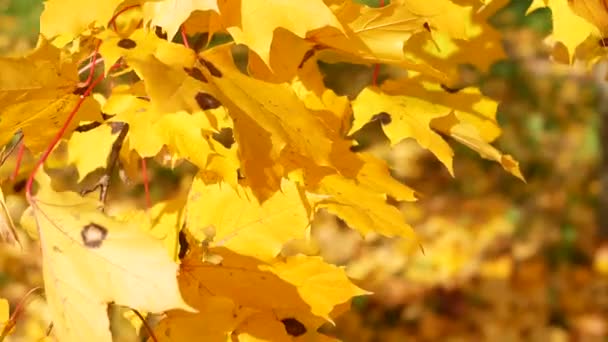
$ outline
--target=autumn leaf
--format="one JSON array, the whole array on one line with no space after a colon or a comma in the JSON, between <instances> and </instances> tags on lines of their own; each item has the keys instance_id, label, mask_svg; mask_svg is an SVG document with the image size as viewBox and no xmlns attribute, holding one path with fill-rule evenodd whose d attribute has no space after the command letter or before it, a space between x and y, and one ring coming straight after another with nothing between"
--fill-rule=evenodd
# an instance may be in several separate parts
<instances>
[{"instance_id":1,"label":"autumn leaf","mask_svg":"<svg viewBox=\"0 0 608 342\"><path fill-rule=\"evenodd\" d=\"M75 0L48 0L44 2L45 7L40 18L40 33L50 39L60 35L65 35L70 40L79 35L91 26L102 26L106 25L114 13L117 7L124 0L115 0L96 2L91 2ZM57 20L57 18L62 18L62 20Z\"/></svg>"},{"instance_id":2,"label":"autumn leaf","mask_svg":"<svg viewBox=\"0 0 608 342\"><path fill-rule=\"evenodd\" d=\"M16 58L0 58L0 68L3 70L0 77L0 115L2 119L0 123L0 143L7 143L13 135L20 129L23 133L23 140L26 146L34 153L39 153L45 148L79 100L78 89L79 80L76 62L65 57L60 50L50 45L44 38L35 51L24 57ZM73 130L78 124L80 120L98 121L102 120L97 102L90 98L86 98L76 117L68 127L68 131Z\"/></svg>"},{"instance_id":3,"label":"autumn leaf","mask_svg":"<svg viewBox=\"0 0 608 342\"><path fill-rule=\"evenodd\" d=\"M529 12L538 8L546 6L551 9L553 26L553 33L552 35L555 40L564 44L568 50L570 57L574 54L576 47L580 44L594 31L593 24L601 30L607 29L602 22L602 13L607 16L606 9L601 5L601 0L581 1L535 0L527 11Z\"/></svg>"},{"instance_id":4,"label":"autumn leaf","mask_svg":"<svg viewBox=\"0 0 608 342\"><path fill-rule=\"evenodd\" d=\"M144 2L142 8L144 21L152 27L157 26L163 27L167 33L167 37L171 40L176 34L183 22L187 20L193 11L211 11L220 12L216 0L190 0L186 1L180 0L163 0L161 1L148 1Z\"/></svg>"},{"instance_id":5,"label":"autumn leaf","mask_svg":"<svg viewBox=\"0 0 608 342\"><path fill-rule=\"evenodd\" d=\"M449 172L453 173L452 159L453 151L441 136L430 129L430 124L433 119L447 115L450 110L415 97L405 96L394 96L383 94L379 88L365 88L358 96L353 103L355 119L351 132L356 131L371 120L377 120L384 124L383 129L393 145L406 138L414 138L421 146L430 150L447 167Z\"/></svg>"},{"instance_id":6,"label":"autumn leaf","mask_svg":"<svg viewBox=\"0 0 608 342\"><path fill-rule=\"evenodd\" d=\"M331 320L332 311L354 296L367 293L349 282L343 270L325 263L318 257L297 256L267 264L262 263L255 259L239 255L222 248L214 248L208 252L220 256L222 260L218 265L202 262L200 251L191 254L183 260L180 284L186 300L200 312L196 314L189 314L173 310L167 314L167 318L161 321L154 332L163 340L186 340L203 336L210 341L225 341L231 334L256 336L269 334L276 336L280 331L278 323L282 323L287 334L296 337L300 334L302 338L317 336L317 328L326 320ZM253 322L263 323L267 328L260 331L260 327ZM298 326L299 334L287 327ZM210 323L203 326L196 322L202 321Z\"/></svg>"},{"instance_id":7,"label":"autumn leaf","mask_svg":"<svg viewBox=\"0 0 608 342\"><path fill-rule=\"evenodd\" d=\"M333 27L341 32L342 26L331 10L326 6L322 0L313 0L304 2L292 1L287 2L280 0L253 0L249 1L229 1L221 3L220 9L227 30L232 36L236 43L244 44L257 53L264 62L269 66L269 55L275 29L283 28L302 38L310 31L328 26Z\"/></svg>"},{"instance_id":8,"label":"autumn leaf","mask_svg":"<svg viewBox=\"0 0 608 342\"><path fill-rule=\"evenodd\" d=\"M110 154L114 140L113 128L108 125L101 126L86 132L74 132L68 143L68 162L74 164L78 172L80 182L90 173L99 168L105 168L107 159ZM98 153L90 153L90 146L98 146Z\"/></svg>"},{"instance_id":9,"label":"autumn leaf","mask_svg":"<svg viewBox=\"0 0 608 342\"><path fill-rule=\"evenodd\" d=\"M160 242L132 225L119 222L101 213L97 201L84 198L73 192L56 192L51 189L48 176L38 176L41 187L27 215L33 215L39 230L43 257L43 272L46 296L55 327L54 332L59 339L67 341L87 340L112 341L107 314L107 303L114 303L152 312L158 312L174 308L192 310L182 299L176 280L178 265L173 262Z\"/></svg>"},{"instance_id":10,"label":"autumn leaf","mask_svg":"<svg viewBox=\"0 0 608 342\"><path fill-rule=\"evenodd\" d=\"M211 246L222 246L241 255L251 256L264 261L269 261L276 257L285 243L293 239L304 237L309 225L309 216L296 185L286 181L282 184L281 190L260 204L250 190L241 186L235 189L222 184L212 184L206 185L200 178L195 178L191 188L188 201L187 230L200 242L208 239L212 240Z\"/></svg>"}]
</instances>

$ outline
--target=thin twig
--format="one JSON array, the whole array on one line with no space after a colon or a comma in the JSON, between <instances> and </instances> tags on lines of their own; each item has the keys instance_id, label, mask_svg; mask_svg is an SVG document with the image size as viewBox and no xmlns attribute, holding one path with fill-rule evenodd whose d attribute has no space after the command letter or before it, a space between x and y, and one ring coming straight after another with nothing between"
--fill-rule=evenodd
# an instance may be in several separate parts
<instances>
[{"instance_id":1,"label":"thin twig","mask_svg":"<svg viewBox=\"0 0 608 342\"><path fill-rule=\"evenodd\" d=\"M101 202L105 204L107 197L111 177L117 164L120 151L129 129L128 123L116 122L116 126L120 131L119 135L114 142L110 153L107 160L107 165L106 170L104 174L100 179L92 188L83 190L80 194L85 195L94 191L99 188L100 192L99 198Z\"/></svg>"},{"instance_id":2,"label":"thin twig","mask_svg":"<svg viewBox=\"0 0 608 342\"><path fill-rule=\"evenodd\" d=\"M96 66L99 64L103 63L104 61L103 57L99 57L95 60L90 60L92 61L80 69L78 70L78 74L80 75L86 72L92 68L94 64Z\"/></svg>"},{"instance_id":3,"label":"thin twig","mask_svg":"<svg viewBox=\"0 0 608 342\"><path fill-rule=\"evenodd\" d=\"M140 319L142 321L143 325L148 333L150 337L154 342L158 342L158 341L153 331L149 325L148 325L147 321L139 311L135 309L131 309Z\"/></svg>"},{"instance_id":4,"label":"thin twig","mask_svg":"<svg viewBox=\"0 0 608 342\"><path fill-rule=\"evenodd\" d=\"M18 141L14 143L11 147L0 156L0 165L1 167L10 156L17 146L21 143L23 139L23 134L21 133L17 133L19 134Z\"/></svg>"},{"instance_id":5,"label":"thin twig","mask_svg":"<svg viewBox=\"0 0 608 342\"><path fill-rule=\"evenodd\" d=\"M27 292L21 299L10 318L6 323L3 329L0 333L0 341L3 341L13 328L14 328L21 313L24 309L26 300L35 292L43 289L40 287L34 287Z\"/></svg>"}]
</instances>

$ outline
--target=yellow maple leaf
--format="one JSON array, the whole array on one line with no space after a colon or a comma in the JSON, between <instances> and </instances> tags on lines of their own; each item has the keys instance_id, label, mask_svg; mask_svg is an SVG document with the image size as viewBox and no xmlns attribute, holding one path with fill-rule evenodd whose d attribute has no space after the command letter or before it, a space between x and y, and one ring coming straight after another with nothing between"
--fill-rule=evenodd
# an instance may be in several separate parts
<instances>
[{"instance_id":1,"label":"yellow maple leaf","mask_svg":"<svg viewBox=\"0 0 608 342\"><path fill-rule=\"evenodd\" d=\"M448 75L447 83L459 77L458 67L463 64L471 64L483 71L487 71L493 63L505 57L502 44L502 34L488 23L488 19L505 4L507 0L494 0L486 4L479 2L472 2L473 8L467 33L467 40L453 38L443 30L437 30L430 32L424 32L413 36L406 42L404 50L407 58L416 63L427 63Z\"/></svg>"},{"instance_id":2,"label":"yellow maple leaf","mask_svg":"<svg viewBox=\"0 0 608 342\"><path fill-rule=\"evenodd\" d=\"M373 62L397 64L413 70L419 71L442 80L446 78L443 72L424 61L410 59L404 52L404 44L417 33L426 31L425 24L430 24L440 32L456 38L464 38L468 36L466 26L470 19L471 7L462 7L445 0L431 2L409 1L395 2L381 8L372 8L352 2L345 2L335 10L336 15L345 25L345 35L329 28L312 32L309 39L330 48L330 51L339 53L337 58L327 54L326 50L322 50L323 59L330 61L343 59L357 63L363 62Z\"/></svg>"},{"instance_id":3,"label":"yellow maple leaf","mask_svg":"<svg viewBox=\"0 0 608 342\"><path fill-rule=\"evenodd\" d=\"M183 226L186 218L184 211L186 202L186 191L180 188L176 196L168 200L157 203L147 210L132 210L120 213L119 217L121 221L135 222L139 224L140 229L149 233L153 237L163 242L165 248L170 256L174 261L178 261L180 248L179 239L179 233Z\"/></svg>"},{"instance_id":4,"label":"yellow maple leaf","mask_svg":"<svg viewBox=\"0 0 608 342\"><path fill-rule=\"evenodd\" d=\"M97 169L106 167L107 159L110 154L114 140L112 129L109 125L103 125L86 132L74 132L68 142L68 163L75 164L79 177L80 182L91 172ZM95 153L91 153L91 145L96 147Z\"/></svg>"},{"instance_id":5,"label":"yellow maple leaf","mask_svg":"<svg viewBox=\"0 0 608 342\"><path fill-rule=\"evenodd\" d=\"M214 248L209 251L223 259L219 265L202 262L200 250L188 255L183 261L179 279L184 292L185 299L200 312L196 314L170 311L157 327L155 333L162 341L189 340L203 336L210 341L225 341L231 334L256 335L261 329L272 336L279 333L277 323L282 323L284 329L293 338L295 325L302 339L318 336L316 330L324 321L331 320L341 304L346 303L354 296L368 294L348 281L343 269L323 262L320 257L296 256L266 264L252 258L239 255L222 248ZM267 330L260 327L252 326L252 322L263 322L274 327ZM208 322L203 326L199 322Z\"/></svg>"},{"instance_id":6,"label":"yellow maple leaf","mask_svg":"<svg viewBox=\"0 0 608 342\"><path fill-rule=\"evenodd\" d=\"M22 130L24 136L23 140L25 144L32 152L37 153L43 150L66 120L68 115L74 108L80 97L76 93L79 81L77 63L63 57L60 50L49 44L46 40L42 39L36 49L27 56L18 58L0 58L0 114L2 118L0 122L0 144L4 144L9 141L15 132ZM82 105L77 115L68 128L68 133L77 126L80 120L97 121L102 120L97 102L91 98L87 98Z\"/></svg>"},{"instance_id":7,"label":"yellow maple leaf","mask_svg":"<svg viewBox=\"0 0 608 342\"><path fill-rule=\"evenodd\" d=\"M335 174L323 177L315 187L308 186L308 198L315 208L324 208L341 218L351 227L357 230L364 235L374 232L387 236L401 236L409 238L415 243L416 238L412 227L405 223L404 218L399 210L386 202L386 194L368 186L373 182L377 182L372 178L368 179L369 184L362 184L354 180L346 178L340 175ZM407 194L408 199L412 200L413 194ZM377 181L382 184L382 179Z\"/></svg>"},{"instance_id":8,"label":"yellow maple leaf","mask_svg":"<svg viewBox=\"0 0 608 342\"><path fill-rule=\"evenodd\" d=\"M176 308L192 310L182 299L176 279L178 265L173 262L160 242L136 227L119 222L101 213L97 201L81 197L73 192L58 193L52 190L49 177L42 173L37 176L40 188L25 216L34 216L39 231L43 260L43 274L47 301L54 324L53 332L62 341L112 341L107 313L107 304L111 302L147 311L158 312Z\"/></svg>"},{"instance_id":9,"label":"yellow maple leaf","mask_svg":"<svg viewBox=\"0 0 608 342\"><path fill-rule=\"evenodd\" d=\"M188 199L187 223L186 228L197 240L202 241L213 237L212 246L223 246L242 255L252 256L265 261L271 260L278 254L285 243L293 239L304 237L309 225L309 216L296 186L288 181L284 181L280 192L276 193L260 205L249 189L240 186L236 189L220 184L205 185L199 177L194 179ZM213 236L206 236L209 230L213 232Z\"/></svg>"},{"instance_id":10,"label":"yellow maple leaf","mask_svg":"<svg viewBox=\"0 0 608 342\"><path fill-rule=\"evenodd\" d=\"M184 68L192 65L195 58L195 54L193 50L187 48L183 45L170 42L164 39L157 37L155 33L141 29L137 29L127 37L122 36L110 30L105 30L95 36L103 41L99 48L99 53L105 58L105 69L106 73L112 66L116 62L122 57L126 59L127 63L131 64L132 60L144 60L152 56L169 67Z\"/></svg>"},{"instance_id":11,"label":"yellow maple leaf","mask_svg":"<svg viewBox=\"0 0 608 342\"><path fill-rule=\"evenodd\" d=\"M446 108L413 96L398 95L394 96L383 93L377 87L368 87L361 92L353 102L353 108L355 119L351 132L355 132L372 120L378 120L385 123L382 128L393 145L407 138L413 138L424 148L430 150L448 169L453 175L453 168L452 164L453 152L451 148L444 139L430 128L431 120L448 114L450 110Z\"/></svg>"},{"instance_id":12,"label":"yellow maple leaf","mask_svg":"<svg viewBox=\"0 0 608 342\"><path fill-rule=\"evenodd\" d=\"M479 153L481 157L498 162L507 171L523 181L524 179L519 168L519 163L510 156L502 153L487 142L477 128L471 124L458 119L453 113L446 117L440 118L434 121L433 127L455 139L457 141Z\"/></svg>"},{"instance_id":13,"label":"yellow maple leaf","mask_svg":"<svg viewBox=\"0 0 608 342\"><path fill-rule=\"evenodd\" d=\"M241 170L258 198L263 199L278 190L283 170L276 163L283 151L287 150L310 159L321 165L330 165L329 156L332 150L332 142L320 119L311 113L288 84L274 84L255 79L242 74L235 66L228 45L203 52L200 56L199 62L206 77L217 89L214 93L221 104L228 109L228 112L234 123L234 135L239 147L239 154L241 161Z\"/></svg>"},{"instance_id":14,"label":"yellow maple leaf","mask_svg":"<svg viewBox=\"0 0 608 342\"><path fill-rule=\"evenodd\" d=\"M144 22L152 26L158 26L162 27L166 30L169 41L173 38L179 29L182 23L186 21L193 11L212 11L219 12L216 0L163 0L159 1L148 1L143 3L142 7Z\"/></svg>"},{"instance_id":15,"label":"yellow maple leaf","mask_svg":"<svg viewBox=\"0 0 608 342\"><path fill-rule=\"evenodd\" d=\"M270 66L269 55L274 32L278 28L285 28L303 39L309 31L328 26L334 27L338 30L342 31L342 25L322 0L296 1L272 0L251 0L249 1L228 1L220 3L220 10L227 30L232 36L236 43L244 44L257 53L266 64Z\"/></svg>"},{"instance_id":16,"label":"yellow maple leaf","mask_svg":"<svg viewBox=\"0 0 608 342\"><path fill-rule=\"evenodd\" d=\"M381 89L373 88L366 88L353 102L353 109L355 113L355 121L350 131L356 131L372 119L380 120L383 124L383 129L393 145L406 138L413 138L423 147L429 149L447 168L452 175L453 150L441 136L433 131L440 119L452 114L461 122L467 123L475 131L475 135L486 145L499 136L500 130L495 120L497 102L483 96L476 89L465 89L455 93L450 93L442 89L439 85L427 82L419 78L405 79L385 82ZM447 133L446 129L441 131Z\"/></svg>"},{"instance_id":17,"label":"yellow maple leaf","mask_svg":"<svg viewBox=\"0 0 608 342\"><path fill-rule=\"evenodd\" d=\"M552 36L555 40L564 44L568 50L570 57L574 54L576 47L586 39L589 35L595 31L592 24L598 25L602 25L601 20L598 21L602 15L606 16L606 23L608 23L608 15L605 9L600 2L603 0L588 0L569 1L561 0L535 0L527 11L529 12L540 7L546 6L550 8L552 13L553 31ZM608 30L608 26L597 26L601 30Z\"/></svg>"},{"instance_id":18,"label":"yellow maple leaf","mask_svg":"<svg viewBox=\"0 0 608 342\"><path fill-rule=\"evenodd\" d=\"M40 18L40 33L49 39L59 35L67 35L70 40L79 35L91 25L105 26L111 18L117 7L124 0L89 1L77 0L48 0L44 2L45 7Z\"/></svg>"}]
</instances>

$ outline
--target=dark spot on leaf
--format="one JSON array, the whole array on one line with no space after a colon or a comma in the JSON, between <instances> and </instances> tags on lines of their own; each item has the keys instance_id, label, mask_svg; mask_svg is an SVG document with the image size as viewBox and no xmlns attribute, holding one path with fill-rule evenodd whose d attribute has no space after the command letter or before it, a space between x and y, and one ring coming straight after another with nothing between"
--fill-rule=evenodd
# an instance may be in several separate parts
<instances>
[{"instance_id":1,"label":"dark spot on leaf","mask_svg":"<svg viewBox=\"0 0 608 342\"><path fill-rule=\"evenodd\" d=\"M92 248L97 248L101 246L106 237L108 232L106 228L100 225L94 223L90 223L83 228L81 232L81 237L85 246Z\"/></svg>"},{"instance_id":2,"label":"dark spot on leaf","mask_svg":"<svg viewBox=\"0 0 608 342\"><path fill-rule=\"evenodd\" d=\"M601 47L608 47L608 37L607 37L600 39L598 42Z\"/></svg>"},{"instance_id":3,"label":"dark spot on leaf","mask_svg":"<svg viewBox=\"0 0 608 342\"><path fill-rule=\"evenodd\" d=\"M155 26L155 35L159 38L167 40L167 36L166 32L163 31L162 27L158 26Z\"/></svg>"},{"instance_id":4,"label":"dark spot on leaf","mask_svg":"<svg viewBox=\"0 0 608 342\"><path fill-rule=\"evenodd\" d=\"M221 104L216 98L209 94L204 92L199 92L195 97L195 99L197 103L202 110L214 109L219 107L222 105Z\"/></svg>"},{"instance_id":5,"label":"dark spot on leaf","mask_svg":"<svg viewBox=\"0 0 608 342\"><path fill-rule=\"evenodd\" d=\"M147 96L137 96L136 98L140 100L147 101L145 102L150 102L150 98Z\"/></svg>"},{"instance_id":6,"label":"dark spot on leaf","mask_svg":"<svg viewBox=\"0 0 608 342\"><path fill-rule=\"evenodd\" d=\"M442 89L449 93L456 93L463 89L464 88L453 88L446 86L448 85L442 84L440 85Z\"/></svg>"},{"instance_id":7,"label":"dark spot on leaf","mask_svg":"<svg viewBox=\"0 0 608 342\"><path fill-rule=\"evenodd\" d=\"M13 190L15 193L19 193L20 192L25 188L26 184L26 179L22 179L22 180L16 182L13 186Z\"/></svg>"},{"instance_id":8,"label":"dark spot on leaf","mask_svg":"<svg viewBox=\"0 0 608 342\"><path fill-rule=\"evenodd\" d=\"M246 178L245 177L242 172L240 168L238 169L237 170L237 178L238 180L242 180Z\"/></svg>"},{"instance_id":9,"label":"dark spot on leaf","mask_svg":"<svg viewBox=\"0 0 608 342\"><path fill-rule=\"evenodd\" d=\"M77 87L72 93L72 94L77 95L84 95L87 89L88 89L88 85L84 85L86 86Z\"/></svg>"},{"instance_id":10,"label":"dark spot on leaf","mask_svg":"<svg viewBox=\"0 0 608 342\"><path fill-rule=\"evenodd\" d=\"M423 25L424 29L425 29L429 32L431 32L431 28L429 24L427 23L429 22L425 22Z\"/></svg>"},{"instance_id":11,"label":"dark spot on leaf","mask_svg":"<svg viewBox=\"0 0 608 342\"><path fill-rule=\"evenodd\" d=\"M221 144L225 147L229 149L233 145L235 141L233 136L233 132L232 128L227 127L229 128L221 128L220 132L215 132L212 134L212 138Z\"/></svg>"},{"instance_id":12,"label":"dark spot on leaf","mask_svg":"<svg viewBox=\"0 0 608 342\"><path fill-rule=\"evenodd\" d=\"M306 327L299 321L295 318L286 318L281 320L284 326L286 331L290 336L297 337L302 335L306 333L307 331Z\"/></svg>"},{"instance_id":13,"label":"dark spot on leaf","mask_svg":"<svg viewBox=\"0 0 608 342\"><path fill-rule=\"evenodd\" d=\"M87 124L81 125L75 128L75 131L78 132L86 132L91 130L101 125L101 123L99 122L92 122Z\"/></svg>"},{"instance_id":14,"label":"dark spot on leaf","mask_svg":"<svg viewBox=\"0 0 608 342\"><path fill-rule=\"evenodd\" d=\"M315 52L315 50L313 49L307 50L303 57L301 62L300 63L298 67L299 69L303 67L304 63L313 56L314 56Z\"/></svg>"},{"instance_id":15,"label":"dark spot on leaf","mask_svg":"<svg viewBox=\"0 0 608 342\"><path fill-rule=\"evenodd\" d=\"M102 112L101 114L103 119L103 120L107 120L115 116L113 115L107 114Z\"/></svg>"},{"instance_id":16,"label":"dark spot on leaf","mask_svg":"<svg viewBox=\"0 0 608 342\"><path fill-rule=\"evenodd\" d=\"M379 121L383 126L392 122L392 118L391 118L390 114L389 114L385 112L382 112L375 115L371 118L371 121Z\"/></svg>"},{"instance_id":17,"label":"dark spot on leaf","mask_svg":"<svg viewBox=\"0 0 608 342\"><path fill-rule=\"evenodd\" d=\"M134 41L128 38L123 38L116 44L120 47L124 49L132 49L136 47L137 45L138 44Z\"/></svg>"},{"instance_id":18,"label":"dark spot on leaf","mask_svg":"<svg viewBox=\"0 0 608 342\"><path fill-rule=\"evenodd\" d=\"M215 67L212 63L201 58L199 58L199 62L203 65L208 69L212 76L217 77L222 77L222 74L220 70Z\"/></svg>"},{"instance_id":19,"label":"dark spot on leaf","mask_svg":"<svg viewBox=\"0 0 608 342\"><path fill-rule=\"evenodd\" d=\"M180 231L178 236L179 240L179 259L183 259L186 255L188 251L189 247L189 244L187 240L186 235L183 231Z\"/></svg>"},{"instance_id":20,"label":"dark spot on leaf","mask_svg":"<svg viewBox=\"0 0 608 342\"><path fill-rule=\"evenodd\" d=\"M184 68L184 70L187 74L195 79L205 83L209 82L208 81L203 74L200 69L196 68Z\"/></svg>"}]
</instances>

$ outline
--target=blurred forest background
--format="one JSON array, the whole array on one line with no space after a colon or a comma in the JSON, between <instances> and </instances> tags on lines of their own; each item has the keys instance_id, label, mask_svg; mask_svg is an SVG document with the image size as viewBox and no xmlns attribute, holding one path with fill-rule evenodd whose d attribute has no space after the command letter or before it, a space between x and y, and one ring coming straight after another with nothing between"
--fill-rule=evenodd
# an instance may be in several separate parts
<instances>
[{"instance_id":1,"label":"blurred forest background","mask_svg":"<svg viewBox=\"0 0 608 342\"><path fill-rule=\"evenodd\" d=\"M413 141L405 141L391 149L377 122L371 124L357 137L362 147L384 157L394 169L396 177L405 181L420 193L421 201L403 206L403 211L421 238L424 252L411 253L400 240L372 236L364 239L333 216L319 214L313 225L314 240L307 248L313 253L318 252L330 262L346 266L349 275L363 288L374 292L373 296L356 298L351 311L340 318L335 327L327 327L328 332L346 341L570 341L608 341L608 244L608 233L601 230L600 174L608 172L601 167L600 112L605 111L606 93L604 76L606 72L599 67L593 72L559 63L560 49L551 50L543 40L552 27L546 16L519 20L525 14L513 12L512 19L496 20L495 26L501 29L507 58L492 65L487 72L463 72L463 82L481 88L485 95L501 100L498 116L503 133L495 145L519 161L526 184L509 175L496 163L483 160L459 144L451 144L456 149L455 168L456 178L452 178L437 160ZM42 0L0 0L0 53L7 56L23 53L36 44ZM38 247L33 242L27 250L30 258L24 258L13 251L0 247L0 295L15 304L31 289L42 284ZM323 65L327 85L340 94L354 97L372 79L373 67L343 64ZM19 335L36 340L43 337L48 324L40 291L26 303L25 313L18 322ZM183 168L172 171L157 165L151 182L159 193L177 185ZM19 187L4 190L15 222L26 205ZM1 175L10 175L15 164L9 159L0 169ZM394 71L382 65L379 81L392 76ZM597 46L601 54L605 53L595 37L582 45ZM27 155L23 165L23 178L32 162ZM60 150L53 163L62 163Z\"/></svg>"}]
</instances>

